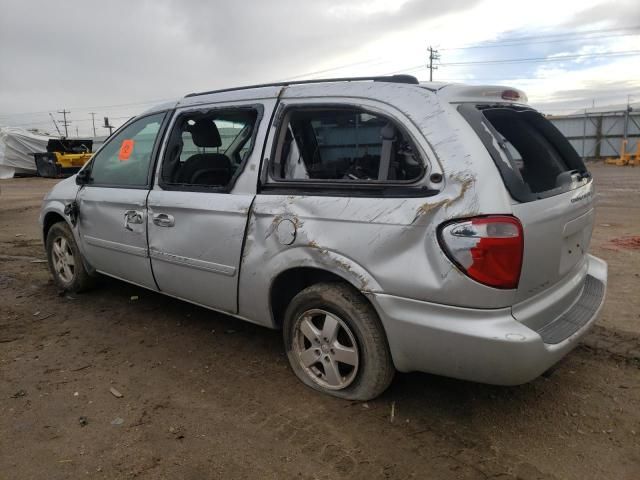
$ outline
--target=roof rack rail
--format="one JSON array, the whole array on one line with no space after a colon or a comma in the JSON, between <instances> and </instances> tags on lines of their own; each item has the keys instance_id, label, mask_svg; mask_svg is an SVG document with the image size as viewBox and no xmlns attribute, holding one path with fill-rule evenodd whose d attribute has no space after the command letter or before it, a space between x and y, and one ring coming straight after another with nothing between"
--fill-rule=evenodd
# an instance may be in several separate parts
<instances>
[{"instance_id":1,"label":"roof rack rail","mask_svg":"<svg viewBox=\"0 0 640 480\"><path fill-rule=\"evenodd\" d=\"M267 87L282 87L292 85L297 85L321 83L332 82L346 82L363 81L386 82L392 83L419 84L418 79L411 75L400 74L402 75L379 76L363 77L353 77L331 78L293 81L289 81L265 84L261 84L230 88L202 92L186 94L184 98L211 94Z\"/></svg>"}]
</instances>

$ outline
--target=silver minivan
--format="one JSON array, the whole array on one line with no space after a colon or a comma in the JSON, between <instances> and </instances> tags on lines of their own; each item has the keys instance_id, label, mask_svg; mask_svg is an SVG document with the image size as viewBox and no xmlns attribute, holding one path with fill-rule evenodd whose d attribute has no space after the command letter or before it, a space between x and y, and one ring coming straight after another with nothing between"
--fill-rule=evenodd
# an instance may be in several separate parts
<instances>
[{"instance_id":1,"label":"silver minivan","mask_svg":"<svg viewBox=\"0 0 640 480\"><path fill-rule=\"evenodd\" d=\"M57 184L44 200L40 218L50 268L57 286L70 292L88 289L98 272L267 327L281 330L292 371L308 386L342 398L364 400L378 396L390 384L395 371L420 371L491 384L516 385L535 379L566 355L593 324L604 300L608 265L587 253L594 221L593 179L571 145L545 117L527 105L525 93L506 87L421 83L409 75L271 84L192 94L133 118L115 132L77 175Z\"/></svg>"}]
</instances>

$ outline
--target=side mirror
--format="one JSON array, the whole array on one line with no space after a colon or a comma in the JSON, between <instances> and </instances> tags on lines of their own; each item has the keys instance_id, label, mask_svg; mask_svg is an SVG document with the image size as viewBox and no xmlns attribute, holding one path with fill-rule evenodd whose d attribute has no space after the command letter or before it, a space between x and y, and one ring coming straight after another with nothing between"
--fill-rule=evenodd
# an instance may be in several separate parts
<instances>
[{"instance_id":1,"label":"side mirror","mask_svg":"<svg viewBox=\"0 0 640 480\"><path fill-rule=\"evenodd\" d=\"M86 168L84 168L77 173L76 178L75 180L77 185L85 185L91 182L91 174L90 169Z\"/></svg>"}]
</instances>

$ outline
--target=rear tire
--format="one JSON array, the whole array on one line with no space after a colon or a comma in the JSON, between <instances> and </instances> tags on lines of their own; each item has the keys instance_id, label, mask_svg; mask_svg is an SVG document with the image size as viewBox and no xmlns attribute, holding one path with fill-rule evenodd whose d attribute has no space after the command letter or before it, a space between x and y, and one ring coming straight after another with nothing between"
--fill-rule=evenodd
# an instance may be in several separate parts
<instances>
[{"instance_id":1,"label":"rear tire","mask_svg":"<svg viewBox=\"0 0 640 480\"><path fill-rule=\"evenodd\" d=\"M395 372L385 333L377 314L369 302L355 289L349 285L340 283L319 283L306 288L295 296L286 310L283 328L283 333L286 351L292 370L303 383L321 392L344 399L364 401L373 399L382 393L390 384Z\"/></svg>"},{"instance_id":2,"label":"rear tire","mask_svg":"<svg viewBox=\"0 0 640 480\"><path fill-rule=\"evenodd\" d=\"M85 267L83 259L69 226L64 222L58 222L51 226L46 239L46 249L48 264L51 273L55 284L62 290L77 293L90 289L94 284L94 278L90 276Z\"/></svg>"}]
</instances>

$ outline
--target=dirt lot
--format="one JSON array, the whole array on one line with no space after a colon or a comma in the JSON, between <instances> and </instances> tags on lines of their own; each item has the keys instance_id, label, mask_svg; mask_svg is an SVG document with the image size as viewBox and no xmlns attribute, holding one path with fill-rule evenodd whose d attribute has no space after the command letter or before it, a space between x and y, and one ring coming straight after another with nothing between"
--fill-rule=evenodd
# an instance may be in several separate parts
<instances>
[{"instance_id":1,"label":"dirt lot","mask_svg":"<svg viewBox=\"0 0 640 480\"><path fill-rule=\"evenodd\" d=\"M382 397L367 404L347 402L316 394L300 384L288 370L279 334L114 280L104 280L99 289L83 295L58 295L46 269L37 220L40 198L56 181L35 178L0 181L0 479L116 478L302 478L625 479L640 479L640 248L629 237L640 234L640 168L595 166L599 208L591 251L609 261L610 279L607 304L595 330L552 374L520 387L499 388L420 374L401 374ZM109 390L113 387L124 395L117 399Z\"/></svg>"}]
</instances>

